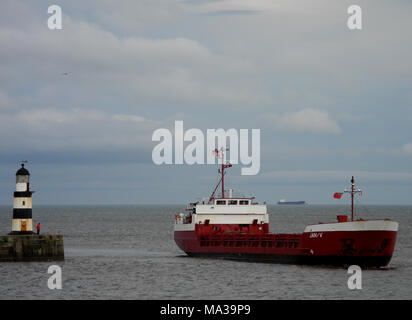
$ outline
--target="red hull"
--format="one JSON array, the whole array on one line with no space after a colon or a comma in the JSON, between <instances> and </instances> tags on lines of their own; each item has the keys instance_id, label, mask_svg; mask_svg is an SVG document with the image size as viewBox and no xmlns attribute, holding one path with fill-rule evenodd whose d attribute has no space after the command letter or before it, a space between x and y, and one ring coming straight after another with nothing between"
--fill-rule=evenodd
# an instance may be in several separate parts
<instances>
[{"instance_id":1,"label":"red hull","mask_svg":"<svg viewBox=\"0 0 412 320\"><path fill-rule=\"evenodd\" d=\"M284 263L311 264L336 265L349 265L354 264L369 267L380 267L385 266L390 262L395 246L397 232L384 230L338 231L306 232L299 234L272 234L268 232L268 225L249 225L246 230L236 230L230 225L195 225L195 230L187 231L175 231L174 235L175 241L181 250L191 256L209 256L236 259Z\"/></svg>"}]
</instances>

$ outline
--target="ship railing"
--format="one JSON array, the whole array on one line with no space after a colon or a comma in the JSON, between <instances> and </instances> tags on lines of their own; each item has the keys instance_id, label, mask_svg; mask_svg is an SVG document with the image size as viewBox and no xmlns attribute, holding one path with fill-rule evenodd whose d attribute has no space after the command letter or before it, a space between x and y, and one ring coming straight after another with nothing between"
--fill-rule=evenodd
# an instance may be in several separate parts
<instances>
[{"instance_id":1,"label":"ship railing","mask_svg":"<svg viewBox=\"0 0 412 320\"><path fill-rule=\"evenodd\" d=\"M192 211L197 207L195 206L201 202L198 201L196 202L195 202L187 204L186 209L186 211Z\"/></svg>"},{"instance_id":2,"label":"ship railing","mask_svg":"<svg viewBox=\"0 0 412 320\"><path fill-rule=\"evenodd\" d=\"M175 216L175 224L188 224L192 223L192 214L184 213L180 213L180 214Z\"/></svg>"}]
</instances>

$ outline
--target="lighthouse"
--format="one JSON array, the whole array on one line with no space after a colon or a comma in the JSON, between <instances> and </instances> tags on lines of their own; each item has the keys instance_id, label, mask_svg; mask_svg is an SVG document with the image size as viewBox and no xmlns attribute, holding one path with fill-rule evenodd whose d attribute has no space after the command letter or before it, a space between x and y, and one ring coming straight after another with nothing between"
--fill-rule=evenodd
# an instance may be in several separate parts
<instances>
[{"instance_id":1,"label":"lighthouse","mask_svg":"<svg viewBox=\"0 0 412 320\"><path fill-rule=\"evenodd\" d=\"M32 226L32 192L30 191L29 180L30 173L24 166L23 162L20 169L16 173L16 191L14 192L13 211L12 230L12 234L32 234L33 227Z\"/></svg>"},{"instance_id":2,"label":"lighthouse","mask_svg":"<svg viewBox=\"0 0 412 320\"><path fill-rule=\"evenodd\" d=\"M4 261L39 261L64 260L64 251L63 236L59 234L33 234L32 215L32 193L35 191L30 191L29 179L30 175L29 171L24 167L24 163L28 161L23 161L20 168L16 171L16 189L14 193L12 227L12 231L6 235L0 235L0 264Z\"/></svg>"}]
</instances>

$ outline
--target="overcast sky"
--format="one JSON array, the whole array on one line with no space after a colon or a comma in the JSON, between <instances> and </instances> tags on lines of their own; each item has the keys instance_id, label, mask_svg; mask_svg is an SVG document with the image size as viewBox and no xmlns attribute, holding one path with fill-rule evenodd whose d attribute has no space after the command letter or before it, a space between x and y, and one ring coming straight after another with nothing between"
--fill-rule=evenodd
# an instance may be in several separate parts
<instances>
[{"instance_id":1,"label":"overcast sky","mask_svg":"<svg viewBox=\"0 0 412 320\"><path fill-rule=\"evenodd\" d=\"M261 170L257 176L240 176L240 165L229 170L227 184L242 193L255 195L258 200L274 203L280 199L305 200L310 203L346 203L350 199L334 200L332 194L350 186L350 178L353 174L364 193L360 203L373 204L412 204L412 18L412 2L408 0L386 1L220 0L135 0L31 1L1 0L0 5L0 204L11 206L15 175L20 160L28 159L35 204L100 204L185 203L210 194L217 179L217 165L155 165L152 160L152 132L158 128L173 128L175 120L184 120L184 128L261 129ZM352 4L361 5L363 29L354 31L347 29L347 7ZM50 4L59 4L63 12L63 30L49 30L47 9Z\"/></svg>"}]
</instances>

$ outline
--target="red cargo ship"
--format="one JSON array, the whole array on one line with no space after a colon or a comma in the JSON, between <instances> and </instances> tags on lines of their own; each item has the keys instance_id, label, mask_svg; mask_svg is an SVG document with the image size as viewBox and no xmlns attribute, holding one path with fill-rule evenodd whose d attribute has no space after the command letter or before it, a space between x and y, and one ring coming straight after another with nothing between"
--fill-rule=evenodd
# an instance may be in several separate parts
<instances>
[{"instance_id":1,"label":"red cargo ship","mask_svg":"<svg viewBox=\"0 0 412 320\"><path fill-rule=\"evenodd\" d=\"M341 266L354 265L365 267L383 267L389 263L393 254L398 230L398 223L388 219L376 220L353 219L353 203L355 194L362 191L355 189L354 179L352 176L352 188L344 193L350 193L352 200L352 215L350 221L347 216L337 216L337 222L331 223L320 223L306 226L303 233L297 234L277 234L269 232L269 220L266 204L255 203L253 197L233 197L232 190L225 192L224 185L225 169L231 167L230 163L225 165L223 150L219 151L222 160L220 172L221 177L219 182L209 198L195 203L191 203L187 206L186 213L181 213L176 216L174 235L175 242L187 255L194 256L215 257L255 261L282 263ZM221 185L221 197L214 197L219 185ZM340 198L343 193L334 193L334 198Z\"/></svg>"}]
</instances>

